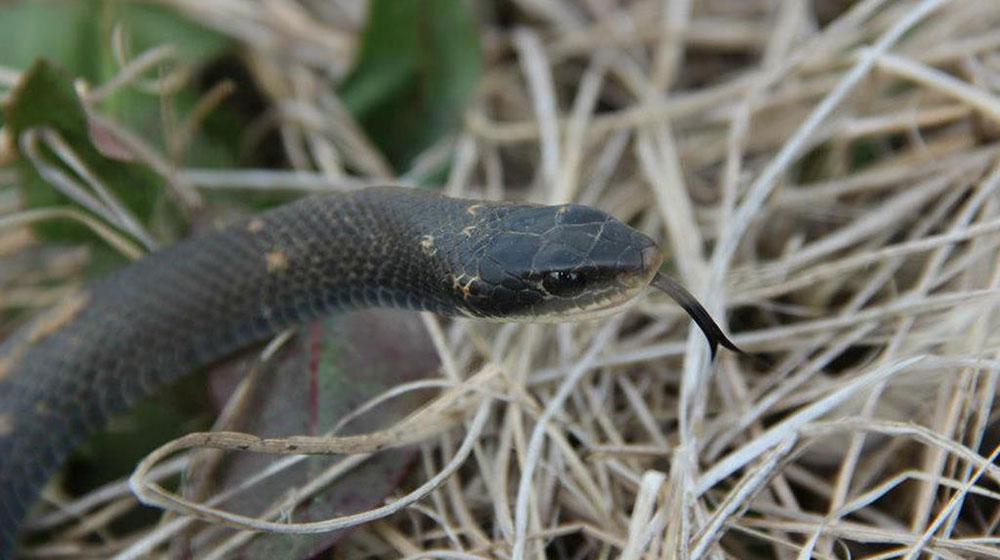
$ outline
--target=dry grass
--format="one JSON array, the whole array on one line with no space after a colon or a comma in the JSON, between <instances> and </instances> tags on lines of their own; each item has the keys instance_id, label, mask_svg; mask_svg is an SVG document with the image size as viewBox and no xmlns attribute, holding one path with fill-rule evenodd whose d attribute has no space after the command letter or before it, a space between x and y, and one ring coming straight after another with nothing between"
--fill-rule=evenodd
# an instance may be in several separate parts
<instances>
[{"instance_id":1,"label":"dry grass","mask_svg":"<svg viewBox=\"0 0 1000 560\"><path fill-rule=\"evenodd\" d=\"M1000 7L995 1L871 0L863 2L778 0L627 1L515 0L501 8L517 25L499 27L492 9L481 9L488 73L459 135L429 151L408 175L396 177L337 100L333 88L348 67L361 16L337 2L308 16L302 4L284 0L254 3L165 1L246 44L246 59L275 105L269 125L278 127L295 171L215 171L183 168L169 175L182 200L197 200L199 191L224 188L330 190L395 180L411 182L443 160L453 163L445 188L450 194L554 202L575 201L602 207L660 240L678 276L719 319L727 316L736 344L768 356L768 368L725 352L711 365L701 335L668 299L654 292L622 316L596 323L540 327L426 320L442 357L442 396L432 405L464 413L457 425L434 416L421 427L423 463L377 521L360 526L341 544L335 557L528 558L930 558L1000 558L998 355L997 316L1000 292ZM67 505L86 525L120 513L127 489L119 483ZM122 559L159 549L188 522L168 517L155 531L106 545ZM256 520L225 518L245 528L314 532L317 524L288 525L280 503ZM15 222L53 217L12 213L17 203L4 196L3 243L19 246ZM26 289L16 304L46 305L59 295ZM336 464L315 486L328 483L359 461L357 455ZM224 557L253 534L235 531L216 557ZM151 496L146 497L191 513L199 506ZM162 477L183 467L183 458L152 471ZM139 74L134 59L118 86ZM0 87L14 79L0 68ZM344 165L365 171L348 177Z\"/></svg>"}]
</instances>

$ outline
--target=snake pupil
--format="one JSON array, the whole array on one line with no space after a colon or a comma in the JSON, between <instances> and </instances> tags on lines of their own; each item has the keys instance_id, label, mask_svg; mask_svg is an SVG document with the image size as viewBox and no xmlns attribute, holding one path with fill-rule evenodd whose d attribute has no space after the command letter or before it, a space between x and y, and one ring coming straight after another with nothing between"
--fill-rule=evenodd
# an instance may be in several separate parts
<instances>
[{"instance_id":1,"label":"snake pupil","mask_svg":"<svg viewBox=\"0 0 1000 560\"><path fill-rule=\"evenodd\" d=\"M587 287L587 279L584 274L576 271L569 271L555 270L547 273L542 283L545 290L551 294L563 297L571 297L582 293Z\"/></svg>"}]
</instances>

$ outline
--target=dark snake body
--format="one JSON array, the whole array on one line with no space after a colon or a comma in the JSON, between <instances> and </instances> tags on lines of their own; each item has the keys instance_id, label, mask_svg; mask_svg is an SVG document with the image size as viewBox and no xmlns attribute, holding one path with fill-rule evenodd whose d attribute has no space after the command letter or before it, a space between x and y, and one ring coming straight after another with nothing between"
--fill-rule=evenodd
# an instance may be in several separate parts
<instances>
[{"instance_id":1,"label":"dark snake body","mask_svg":"<svg viewBox=\"0 0 1000 560\"><path fill-rule=\"evenodd\" d=\"M337 311L369 307L399 307L472 317L557 320L561 311L599 305L618 290L644 288L660 264L659 252L651 240L601 212L582 206L549 207L478 202L446 198L428 192L386 187L303 199L243 222L180 243L123 268L8 338L0 348L0 558L11 558L18 530L44 484L80 442L103 427L107 420L166 383L294 325Z\"/></svg>"}]
</instances>

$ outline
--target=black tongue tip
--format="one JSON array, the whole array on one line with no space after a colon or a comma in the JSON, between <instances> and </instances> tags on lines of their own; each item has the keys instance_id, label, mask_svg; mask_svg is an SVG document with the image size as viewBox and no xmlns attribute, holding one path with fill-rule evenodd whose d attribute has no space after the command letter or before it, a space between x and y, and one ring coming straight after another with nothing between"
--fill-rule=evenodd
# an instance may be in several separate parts
<instances>
[{"instance_id":1,"label":"black tongue tip","mask_svg":"<svg viewBox=\"0 0 1000 560\"><path fill-rule=\"evenodd\" d=\"M742 355L749 355L733 343L725 334L715 321L694 296L675 280L665 274L657 273L651 282L652 286L666 293L684 309L695 322L708 340L711 358L714 361L719 345L725 348Z\"/></svg>"},{"instance_id":2,"label":"black tongue tip","mask_svg":"<svg viewBox=\"0 0 1000 560\"><path fill-rule=\"evenodd\" d=\"M720 337L717 341L718 344L731 351L744 356L749 356L751 355L736 345L723 334L721 334L721 329L720 331L721 339Z\"/></svg>"},{"instance_id":3,"label":"black tongue tip","mask_svg":"<svg viewBox=\"0 0 1000 560\"><path fill-rule=\"evenodd\" d=\"M718 346L721 346L731 351L743 356L751 356L726 337L719 327L712 321L715 331L714 335L709 333L707 329L699 324L709 343L711 359L714 360L717 353Z\"/></svg>"}]
</instances>

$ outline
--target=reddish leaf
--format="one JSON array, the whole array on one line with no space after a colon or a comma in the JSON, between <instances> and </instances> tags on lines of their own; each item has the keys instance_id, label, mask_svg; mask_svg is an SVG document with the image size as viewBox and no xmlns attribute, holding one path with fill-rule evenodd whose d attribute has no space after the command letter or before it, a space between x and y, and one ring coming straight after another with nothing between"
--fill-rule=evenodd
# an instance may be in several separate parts
<instances>
[{"instance_id":1,"label":"reddish leaf","mask_svg":"<svg viewBox=\"0 0 1000 560\"><path fill-rule=\"evenodd\" d=\"M438 369L437 355L417 315L395 311L371 311L341 316L302 330L298 338L275 358L276 367L262 375L249 406L248 422L238 429L268 437L324 433L337 424L342 417L370 399L399 384L422 378ZM361 511L381 504L408 471L417 451L412 448L380 452L347 476L326 489L293 512L296 521L313 521ZM312 457L225 503L225 509L249 515L260 513L290 489L312 479L336 461L337 457ZM320 535L296 536L280 535L259 535L241 552L245 558L299 559L311 557L327 548L342 536L342 532ZM413 396L390 401L347 425L342 434L370 432L391 425L414 410L421 402ZM233 454L225 461L216 478L218 488L228 488L262 469L276 458L252 454ZM210 529L212 536L191 553L197 558L233 533L227 529ZM220 371L215 384L233 384L221 378L228 376Z\"/></svg>"},{"instance_id":2,"label":"reddish leaf","mask_svg":"<svg viewBox=\"0 0 1000 560\"><path fill-rule=\"evenodd\" d=\"M133 162L137 161L137 157L126 143L122 141L114 131L94 120L88 119L88 126L90 139L97 151L106 158L126 162Z\"/></svg>"}]
</instances>

